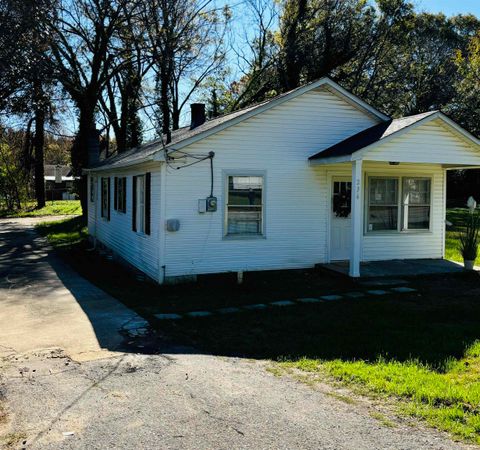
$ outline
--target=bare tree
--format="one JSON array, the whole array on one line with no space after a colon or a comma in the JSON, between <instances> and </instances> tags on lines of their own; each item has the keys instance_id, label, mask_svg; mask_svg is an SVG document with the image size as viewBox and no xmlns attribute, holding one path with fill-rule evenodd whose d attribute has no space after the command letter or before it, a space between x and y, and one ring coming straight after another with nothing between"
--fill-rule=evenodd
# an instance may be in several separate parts
<instances>
[{"instance_id":1,"label":"bare tree","mask_svg":"<svg viewBox=\"0 0 480 450\"><path fill-rule=\"evenodd\" d=\"M146 50L146 25L143 21L144 16L144 6L141 1L136 8L132 8L125 13L125 26L117 32L117 37L119 50L116 57L121 59L116 65L122 68L107 81L104 94L100 99L101 107L107 118L106 128L112 127L115 135L116 151L121 152L138 146L142 140L142 122L140 118L140 112L143 108L142 101L142 90L144 79L150 71L153 63Z\"/></svg>"},{"instance_id":2,"label":"bare tree","mask_svg":"<svg viewBox=\"0 0 480 450\"><path fill-rule=\"evenodd\" d=\"M247 0L246 4L247 8L245 12L249 25L245 31L240 45L233 46L233 51L237 60L237 66L241 72L241 86L230 108L233 110L264 99L268 92L276 88L276 77L274 72L277 61L278 46L275 42L275 32L278 20L278 4L269 0Z\"/></svg>"},{"instance_id":3,"label":"bare tree","mask_svg":"<svg viewBox=\"0 0 480 450\"><path fill-rule=\"evenodd\" d=\"M88 166L88 151L89 141L96 132L95 120L96 112L100 99L108 82L119 73L125 61L117 57L119 49L115 38L127 23L126 15L136 4L129 0L78 0L74 2L67 0L60 0L59 5L48 24L48 30L51 35L51 51L55 66L55 75L78 109L78 130L75 143L72 150L72 162L75 174L82 177L80 184L80 197L84 216L87 212L87 181L82 175L82 169Z\"/></svg>"},{"instance_id":4,"label":"bare tree","mask_svg":"<svg viewBox=\"0 0 480 450\"><path fill-rule=\"evenodd\" d=\"M230 18L229 8L225 7L219 9L215 8L212 0L145 0L145 16L144 20L148 34L148 46L149 56L153 63L152 68L155 74L159 110L162 124L161 130L167 137L170 142L171 131L179 127L181 112L203 81L219 67L225 58L224 38L227 24Z\"/></svg>"}]
</instances>

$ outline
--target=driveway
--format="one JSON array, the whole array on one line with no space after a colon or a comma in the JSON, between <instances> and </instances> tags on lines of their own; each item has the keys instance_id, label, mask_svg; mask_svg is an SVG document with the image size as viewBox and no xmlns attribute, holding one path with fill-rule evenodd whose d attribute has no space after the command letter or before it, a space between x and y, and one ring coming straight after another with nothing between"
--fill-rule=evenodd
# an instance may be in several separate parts
<instances>
[{"instance_id":1,"label":"driveway","mask_svg":"<svg viewBox=\"0 0 480 450\"><path fill-rule=\"evenodd\" d=\"M12 352L19 353L52 347L61 347L68 355L78 359L105 356L104 351L115 351L120 348L124 341L123 327L143 320L132 311L81 277L71 269L63 264L53 253L43 238L36 234L34 227L37 223L44 222L46 218L27 218L25 219L0 219L0 226L0 355L5 356Z\"/></svg>"},{"instance_id":2,"label":"driveway","mask_svg":"<svg viewBox=\"0 0 480 450\"><path fill-rule=\"evenodd\" d=\"M125 332L144 327L143 321L130 310L80 277L55 257L44 241L35 234L32 220L2 220L0 226L0 342L3 355L0 370L0 399L4 398L9 418L0 428L3 433L3 444L16 448L66 449L90 448L155 449L410 449L463 449L469 447L451 441L446 435L394 416L385 408L318 382L312 387L291 377L278 377L267 371L269 362L203 355L193 350L179 347L160 336L129 335ZM392 422L378 420L379 413L388 416Z\"/></svg>"}]
</instances>

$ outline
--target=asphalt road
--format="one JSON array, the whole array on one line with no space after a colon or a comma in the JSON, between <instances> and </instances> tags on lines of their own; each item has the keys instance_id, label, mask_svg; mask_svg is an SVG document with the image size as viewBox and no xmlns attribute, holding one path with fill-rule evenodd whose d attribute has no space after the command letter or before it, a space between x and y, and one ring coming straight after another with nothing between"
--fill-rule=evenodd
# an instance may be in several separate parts
<instances>
[{"instance_id":1,"label":"asphalt road","mask_svg":"<svg viewBox=\"0 0 480 450\"><path fill-rule=\"evenodd\" d=\"M0 428L4 444L9 440L13 448L60 449L346 449L431 449L442 450L464 449L469 447L450 440L447 435L403 419L395 418L384 406L354 396L346 390L340 391L321 381L310 386L290 376L278 377L266 370L270 362L203 355L153 336L132 338L125 334L125 319L132 320L130 311L110 297L102 295L53 256L43 240L39 239L32 230L32 221L0 221L0 343L3 347L0 368L0 400L6 404L9 419ZM374 417L379 412L390 417L394 427ZM62 299L49 307L44 305L57 297ZM33 252L38 252L34 265L30 264ZM78 289L72 286L93 295L78 296ZM101 314L103 301L107 303L105 314ZM32 276L24 269L33 267ZM37 312L37 317L29 313L32 309ZM122 319L111 319L117 313ZM73 330L76 337L67 337ZM75 324L69 329L68 320ZM47 299L45 285L49 286Z\"/></svg>"}]
</instances>

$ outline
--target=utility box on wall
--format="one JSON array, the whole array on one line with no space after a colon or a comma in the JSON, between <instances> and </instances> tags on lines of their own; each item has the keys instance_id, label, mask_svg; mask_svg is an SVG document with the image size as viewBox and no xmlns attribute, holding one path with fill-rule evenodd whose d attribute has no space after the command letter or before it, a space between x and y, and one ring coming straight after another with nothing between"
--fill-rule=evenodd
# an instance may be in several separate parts
<instances>
[{"instance_id":1,"label":"utility box on wall","mask_svg":"<svg viewBox=\"0 0 480 450\"><path fill-rule=\"evenodd\" d=\"M166 230L170 232L177 232L180 228L180 221L177 219L168 219L166 222Z\"/></svg>"},{"instance_id":2,"label":"utility box on wall","mask_svg":"<svg viewBox=\"0 0 480 450\"><path fill-rule=\"evenodd\" d=\"M210 197L205 198L207 199L199 199L198 202L198 212L202 214L208 212L213 212L217 211L217 198L212 196Z\"/></svg>"},{"instance_id":3,"label":"utility box on wall","mask_svg":"<svg viewBox=\"0 0 480 450\"><path fill-rule=\"evenodd\" d=\"M198 202L198 213L202 213L200 214L206 213L207 209L206 203L206 199L199 199Z\"/></svg>"},{"instance_id":4,"label":"utility box on wall","mask_svg":"<svg viewBox=\"0 0 480 450\"><path fill-rule=\"evenodd\" d=\"M206 199L206 208L207 212L213 212L217 211L217 198L212 196Z\"/></svg>"}]
</instances>

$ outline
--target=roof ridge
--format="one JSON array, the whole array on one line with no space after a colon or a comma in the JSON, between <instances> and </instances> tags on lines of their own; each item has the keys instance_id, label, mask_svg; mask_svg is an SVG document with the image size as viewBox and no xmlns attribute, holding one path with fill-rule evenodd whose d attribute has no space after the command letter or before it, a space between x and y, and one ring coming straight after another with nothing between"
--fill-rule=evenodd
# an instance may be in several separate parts
<instances>
[{"instance_id":1,"label":"roof ridge","mask_svg":"<svg viewBox=\"0 0 480 450\"><path fill-rule=\"evenodd\" d=\"M441 112L440 110L431 110L433 111L428 111L407 116L403 116L398 118L394 118L393 120L400 120L417 118L423 116L421 117L426 117L433 114Z\"/></svg>"}]
</instances>

